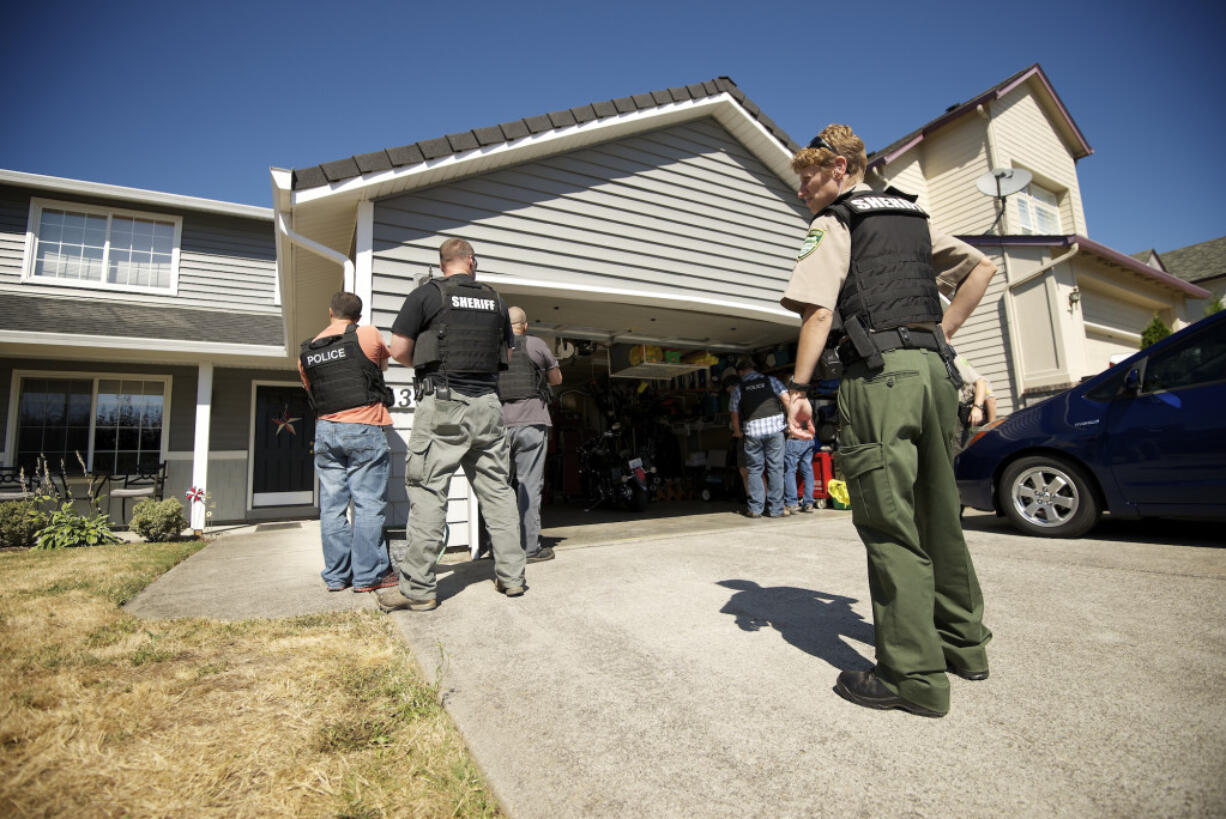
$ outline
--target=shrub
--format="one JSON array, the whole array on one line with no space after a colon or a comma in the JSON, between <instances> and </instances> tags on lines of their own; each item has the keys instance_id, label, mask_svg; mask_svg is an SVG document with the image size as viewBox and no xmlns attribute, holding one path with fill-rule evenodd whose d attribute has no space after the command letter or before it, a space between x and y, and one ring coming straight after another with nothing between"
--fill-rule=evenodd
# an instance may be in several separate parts
<instances>
[{"instance_id":1,"label":"shrub","mask_svg":"<svg viewBox=\"0 0 1226 819\"><path fill-rule=\"evenodd\" d=\"M146 499L139 501L134 507L130 523L131 530L136 532L148 542L162 542L176 539L188 524L183 513L183 507L176 498L171 497L161 501Z\"/></svg>"},{"instance_id":2,"label":"shrub","mask_svg":"<svg viewBox=\"0 0 1226 819\"><path fill-rule=\"evenodd\" d=\"M1142 332L1141 337L1140 349L1145 349L1155 343L1171 335L1172 331L1170 327L1163 322L1156 312L1151 322Z\"/></svg>"},{"instance_id":3,"label":"shrub","mask_svg":"<svg viewBox=\"0 0 1226 819\"><path fill-rule=\"evenodd\" d=\"M1223 296L1217 296L1212 299L1206 304L1205 311L1206 316L1212 315L1224 309L1223 300Z\"/></svg>"},{"instance_id":4,"label":"shrub","mask_svg":"<svg viewBox=\"0 0 1226 819\"><path fill-rule=\"evenodd\" d=\"M34 549L59 549L112 544L121 542L119 538L112 533L108 515L98 513L85 517L75 510L71 502L64 502L60 509L51 513L50 522L37 535Z\"/></svg>"},{"instance_id":5,"label":"shrub","mask_svg":"<svg viewBox=\"0 0 1226 819\"><path fill-rule=\"evenodd\" d=\"M0 503L0 547L30 547L34 545L36 535L49 523L49 515L42 509L39 500L25 499Z\"/></svg>"}]
</instances>

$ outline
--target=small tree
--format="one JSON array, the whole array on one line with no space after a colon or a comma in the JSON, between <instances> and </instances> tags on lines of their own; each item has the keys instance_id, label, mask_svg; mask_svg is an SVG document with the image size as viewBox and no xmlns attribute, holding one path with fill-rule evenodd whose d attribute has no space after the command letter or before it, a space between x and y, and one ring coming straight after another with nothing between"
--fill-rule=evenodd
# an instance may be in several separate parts
<instances>
[{"instance_id":1,"label":"small tree","mask_svg":"<svg viewBox=\"0 0 1226 819\"><path fill-rule=\"evenodd\" d=\"M1205 308L1205 315L1208 316L1218 312L1224 309L1223 300L1223 296L1217 296L1209 301Z\"/></svg>"},{"instance_id":2,"label":"small tree","mask_svg":"<svg viewBox=\"0 0 1226 819\"><path fill-rule=\"evenodd\" d=\"M1142 332L1141 337L1140 349L1144 349L1165 338L1172 334L1171 328L1163 322L1157 313L1155 313L1151 322Z\"/></svg>"}]
</instances>

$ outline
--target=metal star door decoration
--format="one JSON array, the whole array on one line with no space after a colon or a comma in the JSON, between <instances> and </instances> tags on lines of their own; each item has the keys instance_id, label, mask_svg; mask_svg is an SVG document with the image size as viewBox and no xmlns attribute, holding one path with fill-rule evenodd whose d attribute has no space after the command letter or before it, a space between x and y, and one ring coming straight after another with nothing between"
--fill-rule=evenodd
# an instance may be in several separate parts
<instances>
[{"instance_id":1,"label":"metal star door decoration","mask_svg":"<svg viewBox=\"0 0 1226 819\"><path fill-rule=\"evenodd\" d=\"M290 417L288 411L288 407L284 406L281 415L271 419L277 428L274 434L278 437L282 430L287 429L291 435L296 435L296 431L293 423L301 420L301 417Z\"/></svg>"}]
</instances>

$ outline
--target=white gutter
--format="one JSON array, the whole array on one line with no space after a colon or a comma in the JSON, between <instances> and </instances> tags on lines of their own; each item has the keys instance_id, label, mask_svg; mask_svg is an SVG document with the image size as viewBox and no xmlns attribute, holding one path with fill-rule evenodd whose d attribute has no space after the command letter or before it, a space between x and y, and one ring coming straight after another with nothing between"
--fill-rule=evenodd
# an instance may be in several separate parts
<instances>
[{"instance_id":1,"label":"white gutter","mask_svg":"<svg viewBox=\"0 0 1226 819\"><path fill-rule=\"evenodd\" d=\"M292 243L304 249L342 265L344 272L344 284L343 289L347 292L353 292L356 280L355 265L346 255L297 233L289 229L285 213L277 210L276 217L277 230Z\"/></svg>"},{"instance_id":2,"label":"white gutter","mask_svg":"<svg viewBox=\"0 0 1226 819\"><path fill-rule=\"evenodd\" d=\"M180 208L269 221L273 215L271 209L267 208L196 197L52 176L0 169L0 183L31 187L46 191L77 196L92 196L111 199L121 199L159 208Z\"/></svg>"}]
</instances>

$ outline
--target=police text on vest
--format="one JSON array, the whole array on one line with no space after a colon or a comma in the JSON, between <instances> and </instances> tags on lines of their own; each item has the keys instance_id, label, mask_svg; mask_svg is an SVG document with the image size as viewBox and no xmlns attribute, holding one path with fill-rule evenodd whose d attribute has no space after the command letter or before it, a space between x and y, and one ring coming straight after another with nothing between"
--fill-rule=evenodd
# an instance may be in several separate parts
<instances>
[{"instance_id":1,"label":"police text on vest","mask_svg":"<svg viewBox=\"0 0 1226 819\"><path fill-rule=\"evenodd\" d=\"M344 359L347 358L345 348L339 347L331 350L314 353L308 353L306 357L306 366L310 367L318 365L328 361Z\"/></svg>"}]
</instances>

